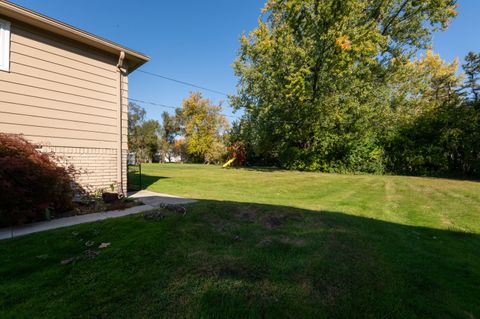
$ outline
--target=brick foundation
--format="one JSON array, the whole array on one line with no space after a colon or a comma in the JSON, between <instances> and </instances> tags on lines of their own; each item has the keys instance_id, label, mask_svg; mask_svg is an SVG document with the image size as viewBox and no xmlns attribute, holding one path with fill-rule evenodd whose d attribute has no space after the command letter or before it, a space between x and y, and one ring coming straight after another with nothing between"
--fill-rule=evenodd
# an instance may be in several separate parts
<instances>
[{"instance_id":1,"label":"brick foundation","mask_svg":"<svg viewBox=\"0 0 480 319\"><path fill-rule=\"evenodd\" d=\"M56 156L60 157L63 164L72 165L81 172L77 180L80 186L89 191L103 190L107 191L111 191L111 185L114 185L116 192L118 183L117 172L117 149L89 148L55 147L44 147L41 151L48 152L54 152ZM122 166L123 192L126 193L127 179L127 150L123 150L122 159Z\"/></svg>"}]
</instances>

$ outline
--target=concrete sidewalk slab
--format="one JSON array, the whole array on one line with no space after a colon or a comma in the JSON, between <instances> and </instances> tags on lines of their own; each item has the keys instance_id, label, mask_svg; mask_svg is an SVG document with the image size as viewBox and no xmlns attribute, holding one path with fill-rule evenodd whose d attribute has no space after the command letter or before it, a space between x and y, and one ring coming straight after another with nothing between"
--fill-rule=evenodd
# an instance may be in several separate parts
<instances>
[{"instance_id":1,"label":"concrete sidewalk slab","mask_svg":"<svg viewBox=\"0 0 480 319\"><path fill-rule=\"evenodd\" d=\"M158 207L162 204L168 204L179 205L195 203L197 200L188 199L176 196L165 194L153 192L145 190L140 190L142 191L128 193L128 197L136 199L147 205L154 207Z\"/></svg>"},{"instance_id":2,"label":"concrete sidewalk slab","mask_svg":"<svg viewBox=\"0 0 480 319\"><path fill-rule=\"evenodd\" d=\"M56 219L50 221L40 222L25 225L16 227L6 228L0 229L0 240L21 236L43 231L66 227L70 226L113 218L116 218L139 213L154 209L154 207L147 205L143 205L141 206L137 206L123 210L119 210L106 212L96 213L69 217Z\"/></svg>"},{"instance_id":3,"label":"concrete sidewalk slab","mask_svg":"<svg viewBox=\"0 0 480 319\"><path fill-rule=\"evenodd\" d=\"M56 219L51 221L39 222L16 227L6 228L0 229L0 240L26 235L33 233L60 228L112 218L116 218L139 213L157 208L162 204L176 204L178 205L194 203L196 200L187 199L171 195L142 190L142 191L130 193L128 194L130 198L136 199L146 205L133 207L128 209L90 214L76 216Z\"/></svg>"}]
</instances>

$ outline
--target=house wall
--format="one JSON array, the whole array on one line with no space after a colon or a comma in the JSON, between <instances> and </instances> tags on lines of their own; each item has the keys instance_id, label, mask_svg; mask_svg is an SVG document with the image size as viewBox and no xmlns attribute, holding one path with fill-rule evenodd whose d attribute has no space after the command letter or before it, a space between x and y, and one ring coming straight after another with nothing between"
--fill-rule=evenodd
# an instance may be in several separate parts
<instances>
[{"instance_id":1,"label":"house wall","mask_svg":"<svg viewBox=\"0 0 480 319\"><path fill-rule=\"evenodd\" d=\"M80 184L93 189L108 188L113 184L122 181L124 192L126 188L126 177L128 109L128 76L122 75L122 97L120 101L120 73L117 68L118 56L110 55L97 50L36 29L20 22L10 20L11 28L10 72L0 71L0 132L22 134L33 143L42 145L44 151L53 151L78 169L85 172L79 177ZM120 136L123 142L120 149ZM121 166L117 160L122 159ZM120 172L117 167L123 167Z\"/></svg>"}]
</instances>

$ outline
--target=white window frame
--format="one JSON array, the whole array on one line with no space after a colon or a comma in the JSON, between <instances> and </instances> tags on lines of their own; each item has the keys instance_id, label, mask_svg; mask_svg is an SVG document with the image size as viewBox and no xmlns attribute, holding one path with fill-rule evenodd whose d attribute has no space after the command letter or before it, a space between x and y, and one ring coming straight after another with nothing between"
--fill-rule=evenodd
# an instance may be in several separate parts
<instances>
[{"instance_id":1,"label":"white window frame","mask_svg":"<svg viewBox=\"0 0 480 319\"><path fill-rule=\"evenodd\" d=\"M0 19L0 49L2 52L0 60L0 70L9 72L10 68L10 35L11 23L8 21Z\"/></svg>"}]
</instances>

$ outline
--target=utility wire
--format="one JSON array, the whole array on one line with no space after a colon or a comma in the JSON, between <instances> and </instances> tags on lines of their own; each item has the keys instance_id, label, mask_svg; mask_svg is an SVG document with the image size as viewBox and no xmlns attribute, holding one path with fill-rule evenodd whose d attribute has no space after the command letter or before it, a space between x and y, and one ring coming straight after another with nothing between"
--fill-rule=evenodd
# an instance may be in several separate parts
<instances>
[{"instance_id":1,"label":"utility wire","mask_svg":"<svg viewBox=\"0 0 480 319\"><path fill-rule=\"evenodd\" d=\"M177 109L177 107L167 105L158 103L151 102L137 99L132 98L128 98L128 100L139 103L152 105L157 106L163 107L166 108Z\"/></svg>"},{"instance_id":2,"label":"utility wire","mask_svg":"<svg viewBox=\"0 0 480 319\"><path fill-rule=\"evenodd\" d=\"M177 107L160 103L153 102L132 98L128 98L129 101L145 104L172 109L176 109L180 107ZM301 122L299 121L294 121L276 120L272 120L274 121L270 121L270 123L275 123L294 124L301 124ZM242 119L240 118L242 117L238 117L221 113L220 112L221 115L238 120Z\"/></svg>"},{"instance_id":3,"label":"utility wire","mask_svg":"<svg viewBox=\"0 0 480 319\"><path fill-rule=\"evenodd\" d=\"M227 93L212 89L204 87L199 85L176 79L168 77L155 73L141 70L137 70L137 72L143 73L152 76L167 80L178 83L184 85L196 88L218 94L228 97L229 96Z\"/></svg>"},{"instance_id":4,"label":"utility wire","mask_svg":"<svg viewBox=\"0 0 480 319\"><path fill-rule=\"evenodd\" d=\"M173 109L177 109L178 107L167 105L159 103L153 102L137 99L132 98L128 98L130 101L139 103L151 105L166 108ZM221 113L221 115L238 120L241 118L239 117L233 116Z\"/></svg>"}]
</instances>

